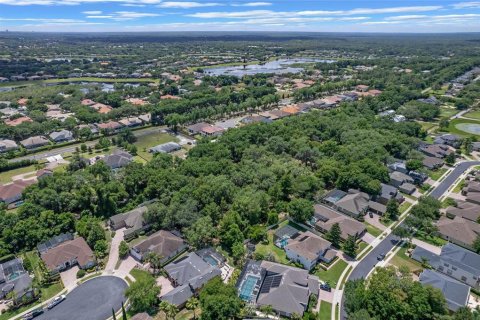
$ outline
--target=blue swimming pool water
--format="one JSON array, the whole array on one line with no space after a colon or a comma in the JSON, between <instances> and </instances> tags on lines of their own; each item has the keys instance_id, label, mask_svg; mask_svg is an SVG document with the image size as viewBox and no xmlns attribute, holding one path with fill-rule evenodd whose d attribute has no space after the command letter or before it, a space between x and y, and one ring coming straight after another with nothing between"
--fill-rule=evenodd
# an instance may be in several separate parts
<instances>
[{"instance_id":1,"label":"blue swimming pool water","mask_svg":"<svg viewBox=\"0 0 480 320\"><path fill-rule=\"evenodd\" d=\"M218 261L212 257L210 256L206 256L205 255L204 260L212 266L218 266Z\"/></svg>"},{"instance_id":2,"label":"blue swimming pool water","mask_svg":"<svg viewBox=\"0 0 480 320\"><path fill-rule=\"evenodd\" d=\"M255 287L256 282L260 279L259 278L251 275L248 275L242 284L241 288L240 289L240 298L244 300L250 300L252 296L252 293Z\"/></svg>"}]
</instances>

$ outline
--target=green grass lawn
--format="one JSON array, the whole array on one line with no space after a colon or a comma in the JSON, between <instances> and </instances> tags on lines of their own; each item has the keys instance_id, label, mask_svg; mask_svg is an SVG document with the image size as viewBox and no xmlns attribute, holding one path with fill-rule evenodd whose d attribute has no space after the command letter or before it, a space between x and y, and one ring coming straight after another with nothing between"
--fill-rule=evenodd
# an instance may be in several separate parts
<instances>
[{"instance_id":1,"label":"green grass lawn","mask_svg":"<svg viewBox=\"0 0 480 320\"><path fill-rule=\"evenodd\" d=\"M331 318L332 308L332 304L326 301L321 300L320 307L318 319L321 320L330 320Z\"/></svg>"},{"instance_id":2,"label":"green grass lawn","mask_svg":"<svg viewBox=\"0 0 480 320\"><path fill-rule=\"evenodd\" d=\"M358 244L357 253L358 254L368 246L368 243L367 243L363 241L362 241Z\"/></svg>"},{"instance_id":3,"label":"green grass lawn","mask_svg":"<svg viewBox=\"0 0 480 320\"><path fill-rule=\"evenodd\" d=\"M376 227L372 225L367 222L364 222L366 226L367 232L374 236L374 237L378 237L382 232L381 230Z\"/></svg>"},{"instance_id":4,"label":"green grass lawn","mask_svg":"<svg viewBox=\"0 0 480 320\"><path fill-rule=\"evenodd\" d=\"M433 122L427 122L421 121L417 121L421 126L422 130L427 131L437 126L438 126L438 124Z\"/></svg>"},{"instance_id":5,"label":"green grass lawn","mask_svg":"<svg viewBox=\"0 0 480 320\"><path fill-rule=\"evenodd\" d=\"M399 207L399 212L402 213L403 213L410 208L412 204L410 202L404 201Z\"/></svg>"},{"instance_id":6,"label":"green grass lawn","mask_svg":"<svg viewBox=\"0 0 480 320\"><path fill-rule=\"evenodd\" d=\"M315 273L319 278L320 280L328 282L332 288L335 288L339 279L341 275L348 265L347 262L341 259L337 259L337 261L328 269L330 270L325 270L319 267L318 269Z\"/></svg>"},{"instance_id":7,"label":"green grass lawn","mask_svg":"<svg viewBox=\"0 0 480 320\"><path fill-rule=\"evenodd\" d=\"M418 271L423 269L420 263L410 258L406 253L407 249L406 247L402 247L395 255L390 261L390 265L391 264L397 267L403 266L407 266L411 272L413 272Z\"/></svg>"},{"instance_id":8,"label":"green grass lawn","mask_svg":"<svg viewBox=\"0 0 480 320\"><path fill-rule=\"evenodd\" d=\"M458 113L459 111L459 110L453 107L449 108L449 107L442 106L440 109L440 117L443 118L449 118Z\"/></svg>"},{"instance_id":9,"label":"green grass lawn","mask_svg":"<svg viewBox=\"0 0 480 320\"><path fill-rule=\"evenodd\" d=\"M30 165L32 166L23 167L7 171L0 173L0 183L4 184L7 183L11 182L12 177L17 175L24 174L31 172L36 172L35 165ZM35 174L31 175L34 176L34 175Z\"/></svg>"},{"instance_id":10,"label":"green grass lawn","mask_svg":"<svg viewBox=\"0 0 480 320\"><path fill-rule=\"evenodd\" d=\"M440 179L440 177L448 170L445 168L439 168L441 169L433 170L435 171L431 170L428 173L428 174L431 179L436 181Z\"/></svg>"},{"instance_id":11,"label":"green grass lawn","mask_svg":"<svg viewBox=\"0 0 480 320\"><path fill-rule=\"evenodd\" d=\"M138 139L134 144L137 146L137 153L142 159L149 160L153 158L152 154L148 152L148 149L157 145L173 141L177 143L178 139L171 135L163 133L154 133L156 134L151 134L140 137Z\"/></svg>"},{"instance_id":12,"label":"green grass lawn","mask_svg":"<svg viewBox=\"0 0 480 320\"><path fill-rule=\"evenodd\" d=\"M414 236L417 238L430 244L437 246L442 246L447 243L447 241L437 236L430 236L425 234L421 232L419 232Z\"/></svg>"},{"instance_id":13,"label":"green grass lawn","mask_svg":"<svg viewBox=\"0 0 480 320\"><path fill-rule=\"evenodd\" d=\"M146 271L134 268L134 269L131 270L130 274L138 281L149 279L149 278L154 277L147 271Z\"/></svg>"},{"instance_id":14,"label":"green grass lawn","mask_svg":"<svg viewBox=\"0 0 480 320\"><path fill-rule=\"evenodd\" d=\"M463 115L464 117L471 118L473 119L480 120L480 110L475 110L471 111Z\"/></svg>"},{"instance_id":15,"label":"green grass lawn","mask_svg":"<svg viewBox=\"0 0 480 320\"><path fill-rule=\"evenodd\" d=\"M464 123L476 124L480 125L480 121L479 120L469 119L455 119L451 120L448 128L448 132L454 134L464 137L475 135L475 134L463 131L461 129L457 128L457 125Z\"/></svg>"},{"instance_id":16,"label":"green grass lawn","mask_svg":"<svg viewBox=\"0 0 480 320\"><path fill-rule=\"evenodd\" d=\"M262 255L265 257L269 255L270 254L274 256L276 262L278 262L284 264L291 265L291 263L288 259L284 250L274 245L273 238L274 230L269 230L268 234L267 235L268 240L268 244L266 244L260 243L256 245L256 249L254 253Z\"/></svg>"},{"instance_id":17,"label":"green grass lawn","mask_svg":"<svg viewBox=\"0 0 480 320\"><path fill-rule=\"evenodd\" d=\"M463 188L465 185L465 181L464 179L458 183L452 191L454 193L460 193Z\"/></svg>"}]
</instances>

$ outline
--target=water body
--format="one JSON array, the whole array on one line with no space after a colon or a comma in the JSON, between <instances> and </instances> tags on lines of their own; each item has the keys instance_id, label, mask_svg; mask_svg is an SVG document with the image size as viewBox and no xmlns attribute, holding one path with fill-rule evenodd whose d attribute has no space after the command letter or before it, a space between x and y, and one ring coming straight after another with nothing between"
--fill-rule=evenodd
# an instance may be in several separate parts
<instances>
[{"instance_id":1,"label":"water body","mask_svg":"<svg viewBox=\"0 0 480 320\"><path fill-rule=\"evenodd\" d=\"M289 59L281 59L268 62L264 64L258 64L242 66L230 66L209 68L205 69L205 73L209 75L228 75L240 77L247 75L253 75L261 73L286 74L287 73L297 73L301 72L305 69L301 67L294 67L291 65L306 63L332 63L336 60L329 60L310 58L291 58Z\"/></svg>"},{"instance_id":2,"label":"water body","mask_svg":"<svg viewBox=\"0 0 480 320\"><path fill-rule=\"evenodd\" d=\"M473 134L480 135L480 124L470 123L460 123L455 126L455 127L460 130Z\"/></svg>"}]
</instances>

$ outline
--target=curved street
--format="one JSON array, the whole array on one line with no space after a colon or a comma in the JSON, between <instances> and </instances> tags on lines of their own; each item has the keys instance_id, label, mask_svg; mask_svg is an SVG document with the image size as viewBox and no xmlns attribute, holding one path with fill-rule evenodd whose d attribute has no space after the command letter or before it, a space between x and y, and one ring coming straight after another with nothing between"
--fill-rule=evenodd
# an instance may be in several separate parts
<instances>
[{"instance_id":1,"label":"curved street","mask_svg":"<svg viewBox=\"0 0 480 320\"><path fill-rule=\"evenodd\" d=\"M347 280L354 280L362 278L366 278L378 262L377 257L381 254L387 255L394 247L397 242L400 239L391 233L387 236L356 265L350 274ZM437 199L439 199L452 185L457 179L471 167L475 165L480 165L480 161L466 161L458 164L433 190L429 195ZM346 310L343 308L344 304L344 297L342 294L341 303L340 319L347 319Z\"/></svg>"},{"instance_id":2,"label":"curved street","mask_svg":"<svg viewBox=\"0 0 480 320\"><path fill-rule=\"evenodd\" d=\"M121 307L121 303L126 300L124 292L128 285L123 279L115 276L100 276L87 281L76 288L67 295L65 300L50 310L46 309L43 314L35 318L39 320L104 320L108 318L112 315L112 308L118 311Z\"/></svg>"}]
</instances>

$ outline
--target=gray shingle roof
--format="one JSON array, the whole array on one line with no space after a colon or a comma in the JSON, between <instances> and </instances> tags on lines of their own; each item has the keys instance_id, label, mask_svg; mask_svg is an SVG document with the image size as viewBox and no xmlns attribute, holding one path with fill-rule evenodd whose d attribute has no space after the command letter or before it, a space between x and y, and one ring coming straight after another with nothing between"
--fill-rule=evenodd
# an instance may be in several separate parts
<instances>
[{"instance_id":1,"label":"gray shingle roof","mask_svg":"<svg viewBox=\"0 0 480 320\"><path fill-rule=\"evenodd\" d=\"M161 144L156 146L149 149L149 152L156 153L168 153L182 149L181 148L181 147L178 143L172 142L166 142L168 143Z\"/></svg>"},{"instance_id":2,"label":"gray shingle roof","mask_svg":"<svg viewBox=\"0 0 480 320\"><path fill-rule=\"evenodd\" d=\"M425 269L420 275L419 280L423 285L429 285L435 288L440 289L444 295L446 299L449 310L455 311L461 307L463 307L467 305L468 300L470 292L470 287L455 280L438 272L429 269Z\"/></svg>"}]
</instances>

